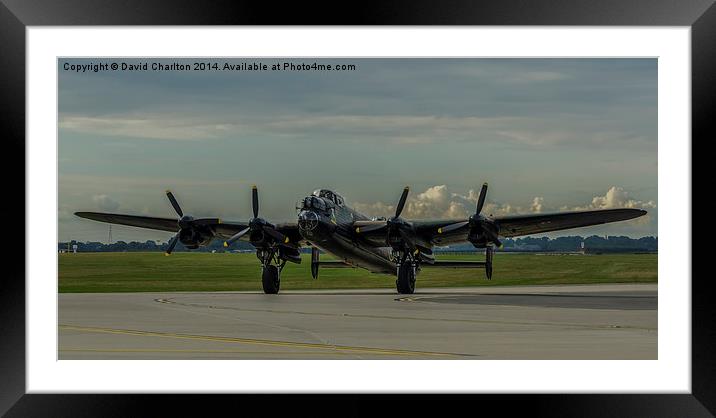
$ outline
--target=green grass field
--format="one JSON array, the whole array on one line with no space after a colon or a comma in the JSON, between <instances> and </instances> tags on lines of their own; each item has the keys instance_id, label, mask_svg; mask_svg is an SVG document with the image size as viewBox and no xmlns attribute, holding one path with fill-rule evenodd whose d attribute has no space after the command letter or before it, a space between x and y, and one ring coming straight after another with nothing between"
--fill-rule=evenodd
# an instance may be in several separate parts
<instances>
[{"instance_id":1,"label":"green grass field","mask_svg":"<svg viewBox=\"0 0 716 418\"><path fill-rule=\"evenodd\" d=\"M132 292L261 290L260 265L254 254L204 253L175 253L168 257L161 253L93 253L59 254L59 293L86 292ZM418 277L418 287L442 287L606 283L657 283L657 254L569 255L496 254L492 281L486 280L482 269L446 269L424 268ZM342 268L322 268L318 280L311 279L309 255L305 255L303 263L297 265L288 263L282 274L281 289L327 289L394 288L395 277L372 273L362 269ZM454 255L437 255L440 260L479 260L480 256ZM321 259L331 259L325 255Z\"/></svg>"}]
</instances>

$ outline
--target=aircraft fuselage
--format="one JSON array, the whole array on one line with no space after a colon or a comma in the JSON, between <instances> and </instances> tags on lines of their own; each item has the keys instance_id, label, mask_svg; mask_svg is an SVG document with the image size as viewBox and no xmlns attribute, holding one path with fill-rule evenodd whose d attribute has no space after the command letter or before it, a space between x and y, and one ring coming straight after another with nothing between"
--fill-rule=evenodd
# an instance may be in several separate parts
<instances>
[{"instance_id":1,"label":"aircraft fuselage","mask_svg":"<svg viewBox=\"0 0 716 418\"><path fill-rule=\"evenodd\" d=\"M356 267L364 268L377 273L395 274L395 265L390 258L391 250L390 246L377 246L373 243L363 240L357 240L352 230L353 221L372 219L343 204L342 198L327 190L321 190L303 199L298 215L298 226L302 237L312 245L339 258L346 263Z\"/></svg>"}]
</instances>

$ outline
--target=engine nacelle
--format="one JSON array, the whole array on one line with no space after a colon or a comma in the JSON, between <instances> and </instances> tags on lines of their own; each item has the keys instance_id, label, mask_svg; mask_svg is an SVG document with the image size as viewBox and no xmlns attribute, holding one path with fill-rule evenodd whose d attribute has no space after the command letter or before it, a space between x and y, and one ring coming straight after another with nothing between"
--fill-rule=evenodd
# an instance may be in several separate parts
<instances>
[{"instance_id":1,"label":"engine nacelle","mask_svg":"<svg viewBox=\"0 0 716 418\"><path fill-rule=\"evenodd\" d=\"M201 227L193 226L195 227L182 228L179 232L179 241L188 249L195 249L201 246L204 246L209 244L214 236L213 231L208 227Z\"/></svg>"},{"instance_id":2,"label":"engine nacelle","mask_svg":"<svg viewBox=\"0 0 716 418\"><path fill-rule=\"evenodd\" d=\"M488 246L489 240L484 234L478 234L480 233L476 234L469 234L468 237L468 241L473 244L476 248L484 248Z\"/></svg>"},{"instance_id":3,"label":"engine nacelle","mask_svg":"<svg viewBox=\"0 0 716 418\"><path fill-rule=\"evenodd\" d=\"M485 248L492 243L499 245L499 241L497 239L499 228L490 220L486 220L484 217L477 221L471 218L471 223L472 225L468 234L467 240L473 244L477 248Z\"/></svg>"}]
</instances>

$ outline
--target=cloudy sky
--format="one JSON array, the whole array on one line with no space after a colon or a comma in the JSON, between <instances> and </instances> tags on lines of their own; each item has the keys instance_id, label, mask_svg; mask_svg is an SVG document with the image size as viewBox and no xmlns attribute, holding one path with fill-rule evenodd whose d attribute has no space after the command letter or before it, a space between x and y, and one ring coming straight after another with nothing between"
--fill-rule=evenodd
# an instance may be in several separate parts
<instances>
[{"instance_id":1,"label":"cloudy sky","mask_svg":"<svg viewBox=\"0 0 716 418\"><path fill-rule=\"evenodd\" d=\"M163 190L173 190L185 212L198 216L217 216L230 221L250 218L250 186L259 186L262 216L275 221L295 218L294 202L319 187L336 189L353 206L371 215L389 215L405 185L411 186L411 196L404 217L464 217L475 209L476 192L485 180L490 184L486 214L498 215L612 207L639 207L649 210L648 217L624 223L567 231L559 235L590 234L657 235L657 63L656 59L305 59L293 62L356 65L355 71L122 71L78 72L64 70L65 63L116 62L181 62L189 64L197 60L59 60L59 240L107 240L108 226L72 216L75 211L102 211L175 217ZM168 239L169 234L115 225L114 240ZM289 60L205 60L219 63L263 62L269 65Z\"/></svg>"}]
</instances>

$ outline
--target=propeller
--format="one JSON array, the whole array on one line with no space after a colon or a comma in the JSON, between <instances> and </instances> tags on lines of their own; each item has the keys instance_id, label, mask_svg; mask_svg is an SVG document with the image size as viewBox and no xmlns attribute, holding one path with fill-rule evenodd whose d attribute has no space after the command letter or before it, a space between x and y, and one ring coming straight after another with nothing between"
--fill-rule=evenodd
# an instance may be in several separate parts
<instances>
[{"instance_id":1,"label":"propeller","mask_svg":"<svg viewBox=\"0 0 716 418\"><path fill-rule=\"evenodd\" d=\"M184 215L183 212L181 208L173 194L170 190L166 190L166 194L171 204L181 219Z\"/></svg>"},{"instance_id":2,"label":"propeller","mask_svg":"<svg viewBox=\"0 0 716 418\"><path fill-rule=\"evenodd\" d=\"M384 225L377 225L383 228L387 228L388 230L387 239L389 245L390 243L390 238L399 235L404 243L414 252L415 247L406 231L412 229L412 224L400 217L401 214L405 206L410 189L406 186L403 191L396 207L395 214L394 216L388 219ZM380 229L372 225L368 230L375 230ZM363 232L365 228L361 228L361 232Z\"/></svg>"},{"instance_id":3,"label":"propeller","mask_svg":"<svg viewBox=\"0 0 716 418\"><path fill-rule=\"evenodd\" d=\"M389 245L391 236L399 235L403 243L407 245L411 252L415 252L416 248L406 231L412 229L412 224L400 217L401 214L405 206L409 192L409 188L407 185L403 191L396 207L395 216L387 220L386 224L388 228L387 240Z\"/></svg>"},{"instance_id":4,"label":"propeller","mask_svg":"<svg viewBox=\"0 0 716 418\"><path fill-rule=\"evenodd\" d=\"M172 237L170 241L167 249L165 253L167 256L171 254L177 242L179 237L179 232Z\"/></svg>"},{"instance_id":5,"label":"propeller","mask_svg":"<svg viewBox=\"0 0 716 418\"><path fill-rule=\"evenodd\" d=\"M258 217L259 209L258 189L255 185L252 188L252 208L254 217L249 222L248 227L240 231L224 242L224 246L227 247L234 243L247 233L261 231L272 238L281 245L285 245L289 244L289 238L274 228L276 227L263 219Z\"/></svg>"},{"instance_id":6,"label":"propeller","mask_svg":"<svg viewBox=\"0 0 716 418\"><path fill-rule=\"evenodd\" d=\"M167 189L166 194L172 206L179 216L177 223L180 229L170 240L165 255L170 255L178 242L181 230L187 228L191 228L195 226L200 226L220 224L221 220L218 218L203 218L195 219L191 216L185 215L184 214L178 202L171 191Z\"/></svg>"},{"instance_id":7,"label":"propeller","mask_svg":"<svg viewBox=\"0 0 716 418\"><path fill-rule=\"evenodd\" d=\"M398 218L402 212L404 208L407 198L409 192L409 188L410 187L406 186L403 191L400 198L398 205L397 205L395 214L394 218Z\"/></svg>"},{"instance_id":8,"label":"propeller","mask_svg":"<svg viewBox=\"0 0 716 418\"><path fill-rule=\"evenodd\" d=\"M378 223L361 226L355 229L356 233L364 233L387 229L389 230L388 236L392 235L399 234L408 245L412 247L412 243L408 242L407 235L403 229L407 229L412 228L412 224L406 221L402 218L400 216L405 206L409 192L409 187L405 186L395 210L395 215L389 219L384 223Z\"/></svg>"},{"instance_id":9,"label":"propeller","mask_svg":"<svg viewBox=\"0 0 716 418\"><path fill-rule=\"evenodd\" d=\"M409 187L406 186L402 193L396 209L394 217L390 218L387 222L389 226L393 225L397 225L405 223L405 222L400 216L404 208L409 192Z\"/></svg>"},{"instance_id":10,"label":"propeller","mask_svg":"<svg viewBox=\"0 0 716 418\"><path fill-rule=\"evenodd\" d=\"M482 210L486 199L488 184L484 183L481 188L477 201L475 214L470 216L469 220L455 223L439 228L437 233L444 234L462 228L468 224L470 227L470 235L473 235L473 232L482 233L493 243L499 247L503 245L499 240L495 225L493 221L480 214Z\"/></svg>"},{"instance_id":11,"label":"propeller","mask_svg":"<svg viewBox=\"0 0 716 418\"><path fill-rule=\"evenodd\" d=\"M400 216L400 215L405 207L405 203L408 199L408 193L410 193L410 187L406 186L403 190L403 194L400 195L400 199L397 206L395 208L395 215L386 222L384 223L377 223L365 225L359 227L355 229L356 233L361 234L368 232L378 231L382 229L391 228L391 225L393 225L393 230L397 230L395 226L400 223L408 224Z\"/></svg>"},{"instance_id":12,"label":"propeller","mask_svg":"<svg viewBox=\"0 0 716 418\"><path fill-rule=\"evenodd\" d=\"M489 185L485 182L482 186L480 192L477 203L476 210L476 215L480 214L484 205L485 199L486 201L486 197L488 186Z\"/></svg>"},{"instance_id":13,"label":"propeller","mask_svg":"<svg viewBox=\"0 0 716 418\"><path fill-rule=\"evenodd\" d=\"M252 204L253 214L254 218L258 218L259 206L258 193L256 185L252 185Z\"/></svg>"}]
</instances>

